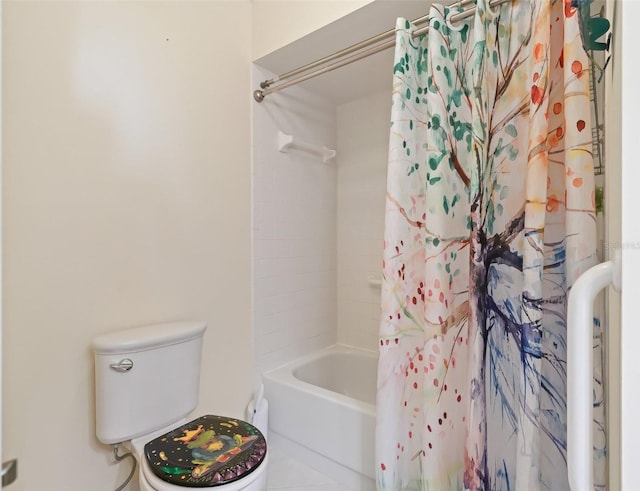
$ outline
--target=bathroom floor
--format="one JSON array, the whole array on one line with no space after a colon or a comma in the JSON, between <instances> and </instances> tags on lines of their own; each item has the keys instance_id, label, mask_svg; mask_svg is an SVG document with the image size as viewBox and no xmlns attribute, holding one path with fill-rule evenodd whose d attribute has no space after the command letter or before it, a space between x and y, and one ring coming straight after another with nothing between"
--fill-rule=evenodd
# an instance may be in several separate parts
<instances>
[{"instance_id":1,"label":"bathroom floor","mask_svg":"<svg viewBox=\"0 0 640 491\"><path fill-rule=\"evenodd\" d=\"M269 447L270 457L268 472L268 481L267 490L308 491L351 491L351 489L338 483L330 478L320 473L306 465L283 453L277 448Z\"/></svg>"}]
</instances>

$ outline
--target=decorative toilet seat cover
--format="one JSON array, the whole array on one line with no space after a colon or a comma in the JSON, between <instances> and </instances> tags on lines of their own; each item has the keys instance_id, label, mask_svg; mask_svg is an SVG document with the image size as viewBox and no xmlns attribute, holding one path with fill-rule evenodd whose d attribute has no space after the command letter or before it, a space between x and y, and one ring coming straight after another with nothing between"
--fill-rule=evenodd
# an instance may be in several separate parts
<instances>
[{"instance_id":1,"label":"decorative toilet seat cover","mask_svg":"<svg viewBox=\"0 0 640 491\"><path fill-rule=\"evenodd\" d=\"M185 424L147 443L144 448L145 455L151 469L159 478L172 484L188 487L210 487L226 484L245 477L259 466L265 458L267 448L265 438L256 427L244 421L226 417L206 415Z\"/></svg>"}]
</instances>

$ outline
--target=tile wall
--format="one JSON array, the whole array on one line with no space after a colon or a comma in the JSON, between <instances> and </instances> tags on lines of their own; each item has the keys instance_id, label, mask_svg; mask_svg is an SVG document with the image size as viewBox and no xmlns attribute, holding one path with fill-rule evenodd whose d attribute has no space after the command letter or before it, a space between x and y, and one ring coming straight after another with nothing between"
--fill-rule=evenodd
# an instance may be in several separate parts
<instances>
[{"instance_id":1,"label":"tile wall","mask_svg":"<svg viewBox=\"0 0 640 491\"><path fill-rule=\"evenodd\" d=\"M370 285L369 277L380 278L382 262L387 163L391 101L391 92L387 90L338 106L337 110L338 148L339 161L337 183L337 279L338 338L340 343L370 349L377 349L378 329L380 305L380 288Z\"/></svg>"},{"instance_id":2,"label":"tile wall","mask_svg":"<svg viewBox=\"0 0 640 491\"><path fill-rule=\"evenodd\" d=\"M324 164L320 158L298 150L280 154L277 147L277 131L281 130L307 142L336 148L336 125L335 106L298 86L269 96L261 104L253 103L253 170L253 298L254 350L257 376L262 372L283 364L304 354L336 342L336 162ZM253 87L273 75L257 66L253 67Z\"/></svg>"}]
</instances>

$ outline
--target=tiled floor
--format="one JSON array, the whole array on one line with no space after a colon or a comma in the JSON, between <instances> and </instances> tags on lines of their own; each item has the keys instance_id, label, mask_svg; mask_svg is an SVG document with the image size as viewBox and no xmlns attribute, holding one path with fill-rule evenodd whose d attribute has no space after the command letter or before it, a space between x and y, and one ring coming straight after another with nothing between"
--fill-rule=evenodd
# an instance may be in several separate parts
<instances>
[{"instance_id":1,"label":"tiled floor","mask_svg":"<svg viewBox=\"0 0 640 491\"><path fill-rule=\"evenodd\" d=\"M300 491L351 491L350 489L340 484L291 457L284 454L276 448L270 447L269 450L270 456L268 472L268 491L275 490Z\"/></svg>"}]
</instances>

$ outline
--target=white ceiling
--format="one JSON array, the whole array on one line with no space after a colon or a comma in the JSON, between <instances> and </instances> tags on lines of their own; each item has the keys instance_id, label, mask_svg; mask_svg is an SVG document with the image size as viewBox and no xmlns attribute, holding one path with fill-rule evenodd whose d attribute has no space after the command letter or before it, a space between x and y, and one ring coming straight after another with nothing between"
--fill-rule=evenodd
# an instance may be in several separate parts
<instances>
[{"instance_id":1,"label":"white ceiling","mask_svg":"<svg viewBox=\"0 0 640 491\"><path fill-rule=\"evenodd\" d=\"M377 0L326 26L255 61L259 65L277 74L281 74L340 50L363 40L394 28L398 17L413 19L427 15L431 2L427 0ZM391 91L393 59L393 47L374 55L302 83L300 85L329 99L338 105L372 93L387 89Z\"/></svg>"}]
</instances>

